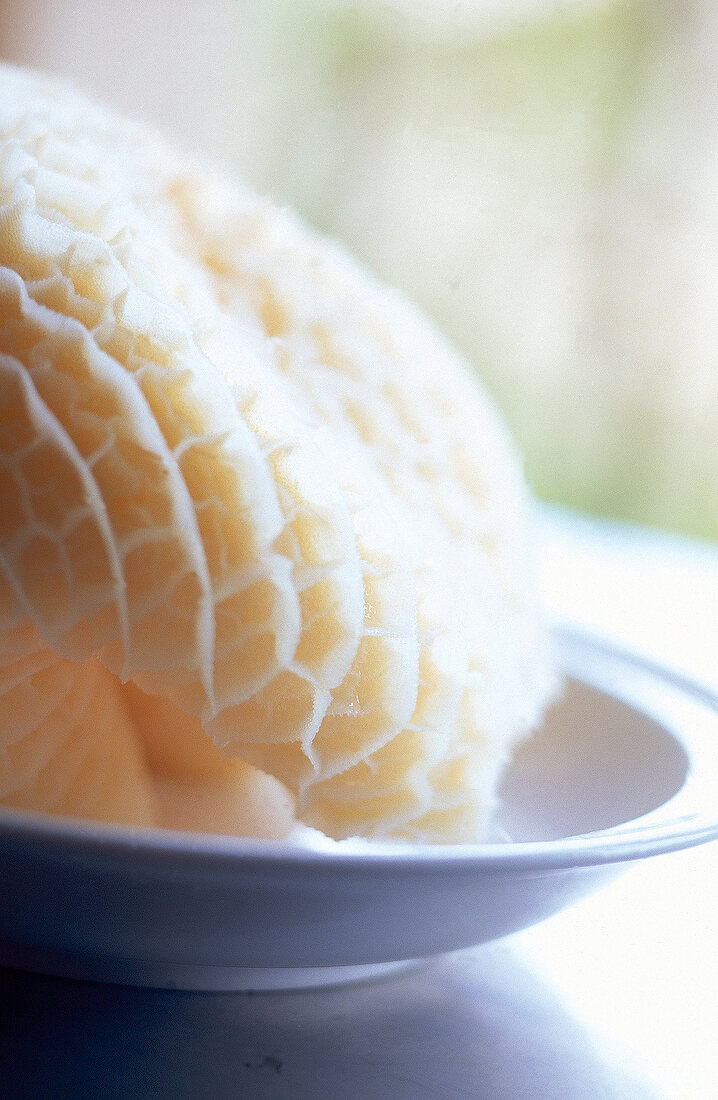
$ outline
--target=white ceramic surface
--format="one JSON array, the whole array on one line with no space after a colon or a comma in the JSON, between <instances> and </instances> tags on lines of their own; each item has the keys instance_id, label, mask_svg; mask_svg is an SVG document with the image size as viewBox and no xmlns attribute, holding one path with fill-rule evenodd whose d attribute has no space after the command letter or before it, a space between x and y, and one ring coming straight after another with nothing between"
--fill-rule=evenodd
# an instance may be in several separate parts
<instances>
[{"instance_id":1,"label":"white ceramic surface","mask_svg":"<svg viewBox=\"0 0 718 1100\"><path fill-rule=\"evenodd\" d=\"M506 777L498 828L508 840L476 846L432 847L357 844L306 846L111 827L5 812L0 822L0 963L44 972L132 984L201 989L288 989L369 977L415 960L490 940L536 923L612 879L634 861L718 838L718 704L707 693L650 664L579 635L563 633L556 638L567 680L565 696L549 717L544 730L519 750Z\"/></svg>"}]
</instances>

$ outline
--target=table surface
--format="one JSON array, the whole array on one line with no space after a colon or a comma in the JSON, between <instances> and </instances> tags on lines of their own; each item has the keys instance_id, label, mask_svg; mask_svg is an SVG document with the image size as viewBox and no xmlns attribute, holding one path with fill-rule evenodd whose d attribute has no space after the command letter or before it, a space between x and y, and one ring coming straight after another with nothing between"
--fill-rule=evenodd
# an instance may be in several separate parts
<instances>
[{"instance_id":1,"label":"table surface","mask_svg":"<svg viewBox=\"0 0 718 1100\"><path fill-rule=\"evenodd\" d=\"M500 1100L698 1100L718 1097L718 843L648 860L593 897L537 926L498 942L430 961L397 977L359 985L284 994L200 994L106 986L0 969L0 1093L5 1097L224 1098L231 1097L352 1100L438 1100L469 1097ZM710 547L549 511L542 518L541 580L547 605L556 616L620 641L718 688L718 551Z\"/></svg>"}]
</instances>

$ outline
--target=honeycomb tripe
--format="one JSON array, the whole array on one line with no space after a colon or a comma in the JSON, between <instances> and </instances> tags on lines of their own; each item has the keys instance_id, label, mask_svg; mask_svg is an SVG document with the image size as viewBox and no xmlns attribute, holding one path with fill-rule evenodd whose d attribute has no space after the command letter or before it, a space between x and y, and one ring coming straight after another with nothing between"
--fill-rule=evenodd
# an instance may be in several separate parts
<instances>
[{"instance_id":1,"label":"honeycomb tripe","mask_svg":"<svg viewBox=\"0 0 718 1100\"><path fill-rule=\"evenodd\" d=\"M0 76L0 730L3 803L84 816L279 836L297 819L335 838L357 835L435 842L477 841L484 833L502 768L514 744L540 720L553 679L532 571L529 498L515 450L490 400L460 358L410 305L288 212L170 151L158 136L40 75L3 67Z\"/></svg>"}]
</instances>

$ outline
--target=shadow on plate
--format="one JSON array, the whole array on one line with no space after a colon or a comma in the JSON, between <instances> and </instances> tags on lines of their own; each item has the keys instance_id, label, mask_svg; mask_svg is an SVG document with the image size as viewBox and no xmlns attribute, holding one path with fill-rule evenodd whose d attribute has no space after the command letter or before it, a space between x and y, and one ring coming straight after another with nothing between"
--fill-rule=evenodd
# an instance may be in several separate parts
<instances>
[{"instance_id":1,"label":"shadow on plate","mask_svg":"<svg viewBox=\"0 0 718 1100\"><path fill-rule=\"evenodd\" d=\"M683 786L690 766L685 750L663 723L588 684L569 678L563 698L553 707L542 729L519 746L503 783L498 827L514 841L549 841L592 833L632 821L668 802Z\"/></svg>"}]
</instances>

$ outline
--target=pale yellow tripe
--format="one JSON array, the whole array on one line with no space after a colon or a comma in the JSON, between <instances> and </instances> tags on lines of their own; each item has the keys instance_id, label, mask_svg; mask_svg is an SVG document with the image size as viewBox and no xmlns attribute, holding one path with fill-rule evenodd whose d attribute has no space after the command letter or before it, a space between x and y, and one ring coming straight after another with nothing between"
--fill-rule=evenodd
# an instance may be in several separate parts
<instances>
[{"instance_id":1,"label":"pale yellow tripe","mask_svg":"<svg viewBox=\"0 0 718 1100\"><path fill-rule=\"evenodd\" d=\"M37 809L231 830L231 811L209 814L214 783L218 807L239 806L251 786L274 806L283 825L256 829L237 808L237 830L280 835L291 817L284 789L247 765L277 778L294 794L298 819L331 835L397 836L428 842L477 840L485 827L501 768L516 740L538 722L553 683L532 573L527 492L514 449L490 401L460 359L412 307L288 213L172 153L159 137L39 75L3 67L0 79L0 639L14 683L31 688L37 712L3 702L0 743L6 745L7 790L29 790L33 767L60 768L57 745L83 726L95 769L85 803L78 769L71 804L56 792L36 799ZM85 718L52 725L51 692L66 710L81 690ZM194 783L198 813L171 814ZM34 756L16 747L31 739L49 746ZM96 792L114 785L104 804Z\"/></svg>"}]
</instances>

